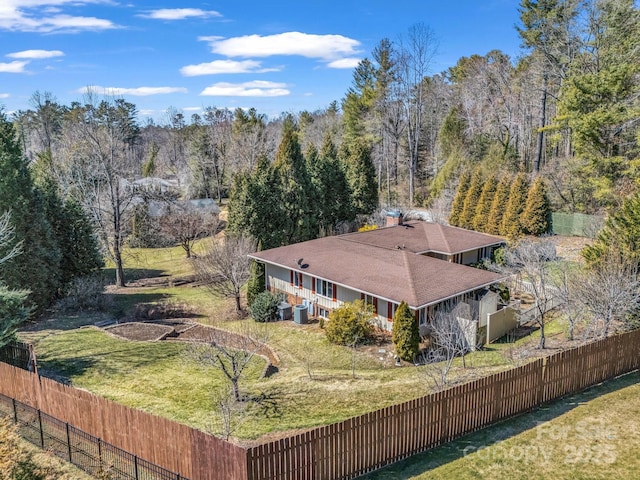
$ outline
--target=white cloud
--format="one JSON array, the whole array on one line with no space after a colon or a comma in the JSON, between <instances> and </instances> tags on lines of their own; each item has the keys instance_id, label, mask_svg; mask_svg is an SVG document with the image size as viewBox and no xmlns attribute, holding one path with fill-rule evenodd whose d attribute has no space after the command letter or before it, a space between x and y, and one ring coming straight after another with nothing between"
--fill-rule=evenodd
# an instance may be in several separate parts
<instances>
[{"instance_id":1,"label":"white cloud","mask_svg":"<svg viewBox=\"0 0 640 480\"><path fill-rule=\"evenodd\" d=\"M14 61L7 63L0 63L0 73L25 73L25 66L30 62L24 61Z\"/></svg>"},{"instance_id":2,"label":"white cloud","mask_svg":"<svg viewBox=\"0 0 640 480\"><path fill-rule=\"evenodd\" d=\"M251 82L237 83L237 84L222 82L217 83L206 88L199 94L202 96L227 96L250 97L269 97L286 96L290 94L289 90L285 88L288 84L265 81L253 81Z\"/></svg>"},{"instance_id":3,"label":"white cloud","mask_svg":"<svg viewBox=\"0 0 640 480\"><path fill-rule=\"evenodd\" d=\"M261 68L261 62L250 60L239 61L229 60L216 60L211 62L185 66L180 69L180 73L184 76L196 76L205 75L224 74L247 73L261 73L281 70L277 68Z\"/></svg>"},{"instance_id":4,"label":"white cloud","mask_svg":"<svg viewBox=\"0 0 640 480\"><path fill-rule=\"evenodd\" d=\"M188 112L191 111L198 111L202 110L202 107L184 107L183 110Z\"/></svg>"},{"instance_id":5,"label":"white cloud","mask_svg":"<svg viewBox=\"0 0 640 480\"><path fill-rule=\"evenodd\" d=\"M351 69L356 67L362 59L356 58L344 58L342 59L336 60L328 63L327 66L331 68L340 69Z\"/></svg>"},{"instance_id":6,"label":"white cloud","mask_svg":"<svg viewBox=\"0 0 640 480\"><path fill-rule=\"evenodd\" d=\"M145 18L165 20L180 20L193 17L199 18L216 17L221 17L222 15L216 11L206 11L201 9L189 8L178 8L174 9L158 9L147 12L149 13L138 15Z\"/></svg>"},{"instance_id":7,"label":"white cloud","mask_svg":"<svg viewBox=\"0 0 640 480\"><path fill-rule=\"evenodd\" d=\"M84 0L80 3L76 0L1 0L0 5L0 30L49 33L56 32L66 32L70 33L88 30L101 30L117 28L115 24L109 20L94 17L76 16L64 14L62 8L66 5L77 7L87 3L98 4L112 4L111 0Z\"/></svg>"},{"instance_id":8,"label":"white cloud","mask_svg":"<svg viewBox=\"0 0 640 480\"><path fill-rule=\"evenodd\" d=\"M0 99L5 99L10 97L10 94L6 93L0 93Z\"/></svg>"},{"instance_id":9,"label":"white cloud","mask_svg":"<svg viewBox=\"0 0 640 480\"><path fill-rule=\"evenodd\" d=\"M177 87L140 87L132 88L112 87L91 86L87 87L83 87L76 92L81 94L94 93L102 93L106 95L120 96L124 95L137 96L147 96L163 94L180 93L188 93L187 88Z\"/></svg>"},{"instance_id":10,"label":"white cloud","mask_svg":"<svg viewBox=\"0 0 640 480\"><path fill-rule=\"evenodd\" d=\"M309 58L316 58L328 61L338 60L344 57L350 57L357 53L361 42L341 35L319 35L296 32L286 32L280 34L261 36L256 34L238 37L226 38L212 36L199 38L203 41L207 41L210 45L213 53L224 55L230 57L266 57L276 55L297 55Z\"/></svg>"},{"instance_id":11,"label":"white cloud","mask_svg":"<svg viewBox=\"0 0 640 480\"><path fill-rule=\"evenodd\" d=\"M23 51L15 52L5 55L10 58L27 59L43 59L64 56L64 52L57 50L27 50Z\"/></svg>"}]
</instances>

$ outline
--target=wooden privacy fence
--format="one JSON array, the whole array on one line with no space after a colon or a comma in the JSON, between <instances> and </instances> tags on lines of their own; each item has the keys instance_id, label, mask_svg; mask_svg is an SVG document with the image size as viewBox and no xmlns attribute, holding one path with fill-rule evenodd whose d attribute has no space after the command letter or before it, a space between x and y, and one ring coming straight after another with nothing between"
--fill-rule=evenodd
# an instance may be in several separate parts
<instances>
[{"instance_id":1,"label":"wooden privacy fence","mask_svg":"<svg viewBox=\"0 0 640 480\"><path fill-rule=\"evenodd\" d=\"M551 355L524 365L445 390L339 422L246 449L174 422L126 407L4 364L0 364L0 393L30 405L138 456L193 480L227 479L250 480L310 480L354 478L515 415L529 411L544 403L636 369L640 366L640 329Z\"/></svg>"},{"instance_id":2,"label":"wooden privacy fence","mask_svg":"<svg viewBox=\"0 0 640 480\"><path fill-rule=\"evenodd\" d=\"M32 345L19 342L11 342L0 348L0 361L23 369L32 370L35 363L34 358Z\"/></svg>"},{"instance_id":3,"label":"wooden privacy fence","mask_svg":"<svg viewBox=\"0 0 640 480\"><path fill-rule=\"evenodd\" d=\"M640 329L552 355L515 368L410 401L389 407L341 422L257 446L248 449L248 475L251 480L285 479L300 480L354 478L515 415L529 411L544 403L581 390L621 374L636 370L640 365Z\"/></svg>"},{"instance_id":4,"label":"wooden privacy fence","mask_svg":"<svg viewBox=\"0 0 640 480\"><path fill-rule=\"evenodd\" d=\"M192 480L205 479L246 479L246 453L245 449L208 434L170 420L124 406L82 390L65 385L0 362L0 393L38 410L138 457Z\"/></svg>"},{"instance_id":5,"label":"wooden privacy fence","mask_svg":"<svg viewBox=\"0 0 640 480\"><path fill-rule=\"evenodd\" d=\"M15 400L0 394L0 415L12 420L21 436L36 445L66 460L92 475L111 480L189 480L182 476L160 467L110 444L71 425Z\"/></svg>"}]
</instances>

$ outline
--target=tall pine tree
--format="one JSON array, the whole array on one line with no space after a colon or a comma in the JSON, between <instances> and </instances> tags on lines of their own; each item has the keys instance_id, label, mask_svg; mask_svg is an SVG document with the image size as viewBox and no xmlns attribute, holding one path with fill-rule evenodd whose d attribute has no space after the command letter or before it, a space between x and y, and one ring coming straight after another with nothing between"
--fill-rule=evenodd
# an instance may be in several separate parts
<instances>
[{"instance_id":1,"label":"tall pine tree","mask_svg":"<svg viewBox=\"0 0 640 480\"><path fill-rule=\"evenodd\" d=\"M467 170L461 174L455 196L453 200L451 212L449 218L449 223L454 226L461 226L461 218L464 206L464 202L468 192L471 180L471 172Z\"/></svg>"},{"instance_id":2,"label":"tall pine tree","mask_svg":"<svg viewBox=\"0 0 640 480\"><path fill-rule=\"evenodd\" d=\"M551 216L550 203L546 192L546 188L542 178L538 176L529 190L525 208L521 216L520 220L525 233L531 235L542 235L550 231L550 220Z\"/></svg>"},{"instance_id":3,"label":"tall pine tree","mask_svg":"<svg viewBox=\"0 0 640 480\"><path fill-rule=\"evenodd\" d=\"M364 139L360 138L354 140L348 144L344 142L339 155L342 162L345 166L347 180L351 191L352 199L352 203L355 213L359 215L369 215L375 211L378 206L378 189L376 177L375 167L372 160L370 147Z\"/></svg>"},{"instance_id":4,"label":"tall pine tree","mask_svg":"<svg viewBox=\"0 0 640 480\"><path fill-rule=\"evenodd\" d=\"M460 217L459 226L468 229L473 229L473 223L477 206L479 202L483 187L483 177L480 168L476 168L472 175L468 191L463 204L462 212Z\"/></svg>"},{"instance_id":5,"label":"tall pine tree","mask_svg":"<svg viewBox=\"0 0 640 480\"><path fill-rule=\"evenodd\" d=\"M287 117L283 124L282 139L277 152L274 166L280 185L280 191L282 207L285 215L282 221L285 243L290 244L312 239L317 236L318 226L315 210L316 205L314 191L298 139L298 134L293 118Z\"/></svg>"},{"instance_id":6,"label":"tall pine tree","mask_svg":"<svg viewBox=\"0 0 640 480\"><path fill-rule=\"evenodd\" d=\"M489 216L497 188L498 183L495 177L492 175L486 180L476 208L473 220L473 229L481 232L485 232L489 218Z\"/></svg>"},{"instance_id":7,"label":"tall pine tree","mask_svg":"<svg viewBox=\"0 0 640 480\"><path fill-rule=\"evenodd\" d=\"M525 206L529 188L527 176L523 173L519 173L516 177L511 187L508 200L501 225L500 234L512 239L520 238L525 233L520 218Z\"/></svg>"},{"instance_id":8,"label":"tall pine tree","mask_svg":"<svg viewBox=\"0 0 640 480\"><path fill-rule=\"evenodd\" d=\"M508 202L511 185L511 177L505 174L498 183L485 229L485 232L494 235L500 235L501 231L502 219Z\"/></svg>"},{"instance_id":9,"label":"tall pine tree","mask_svg":"<svg viewBox=\"0 0 640 480\"><path fill-rule=\"evenodd\" d=\"M15 239L23 242L23 254L4 263L0 272L0 283L4 283L10 289L31 291L28 300L33 307L41 309L47 306L55 297L61 278L60 262L61 256L51 225L45 215L46 209L44 195L35 186L20 145L17 140L13 125L9 122L4 112L0 111L0 213L11 211L12 222L15 228Z\"/></svg>"}]
</instances>

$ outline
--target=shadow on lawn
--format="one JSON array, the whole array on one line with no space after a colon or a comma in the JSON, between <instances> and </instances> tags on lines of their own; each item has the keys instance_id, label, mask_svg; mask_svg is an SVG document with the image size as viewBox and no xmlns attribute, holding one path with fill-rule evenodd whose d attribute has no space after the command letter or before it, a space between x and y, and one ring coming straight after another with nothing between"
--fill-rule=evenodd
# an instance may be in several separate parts
<instances>
[{"instance_id":1,"label":"shadow on lawn","mask_svg":"<svg viewBox=\"0 0 640 480\"><path fill-rule=\"evenodd\" d=\"M123 374L123 365L126 365L126 371L132 371L150 365L167 363L176 357L175 346L161 349L155 349L151 352L140 352L138 348L129 345L119 348L111 348L98 352L92 351L90 356L65 356L51 360L45 357L39 359L39 374L65 384L72 385L72 378L83 375L87 371L97 371L101 376L108 377Z\"/></svg>"},{"instance_id":2,"label":"shadow on lawn","mask_svg":"<svg viewBox=\"0 0 640 480\"><path fill-rule=\"evenodd\" d=\"M606 394L640 383L640 372L636 371L608 381L579 393L569 396L541 406L534 411L506 420L476 432L464 436L447 444L416 455L367 475L358 478L365 480L398 480L407 479L424 474L440 466L459 459L465 456L464 449L470 446L489 446L512 437L529 430L535 429L540 423L550 421L578 407L582 404Z\"/></svg>"},{"instance_id":3,"label":"shadow on lawn","mask_svg":"<svg viewBox=\"0 0 640 480\"><path fill-rule=\"evenodd\" d=\"M140 268L124 268L125 278L125 282L135 281L146 278L165 277L169 276L164 270ZM115 282L115 268L104 268L101 272L104 279L109 283L114 284Z\"/></svg>"}]
</instances>

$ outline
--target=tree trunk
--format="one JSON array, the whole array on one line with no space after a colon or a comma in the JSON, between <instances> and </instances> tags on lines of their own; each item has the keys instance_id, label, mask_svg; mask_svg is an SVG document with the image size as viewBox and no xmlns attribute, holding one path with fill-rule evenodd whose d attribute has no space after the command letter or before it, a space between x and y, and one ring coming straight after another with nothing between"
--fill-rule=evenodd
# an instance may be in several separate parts
<instances>
[{"instance_id":1,"label":"tree trunk","mask_svg":"<svg viewBox=\"0 0 640 480\"><path fill-rule=\"evenodd\" d=\"M240 312L242 311L241 304L241 297L239 293L235 295L235 304L236 312Z\"/></svg>"},{"instance_id":2,"label":"tree trunk","mask_svg":"<svg viewBox=\"0 0 640 480\"><path fill-rule=\"evenodd\" d=\"M545 328L544 322L544 318L542 318L540 322L540 336L539 349L545 349L546 338L545 335L544 326Z\"/></svg>"},{"instance_id":3,"label":"tree trunk","mask_svg":"<svg viewBox=\"0 0 640 480\"><path fill-rule=\"evenodd\" d=\"M239 387L238 382L238 378L231 378L232 386L233 393L235 401L238 402L240 401Z\"/></svg>"},{"instance_id":4,"label":"tree trunk","mask_svg":"<svg viewBox=\"0 0 640 480\"><path fill-rule=\"evenodd\" d=\"M118 245L114 245L114 259L116 274L116 287L125 287L126 285L125 280L125 276L123 267L122 256L120 249Z\"/></svg>"},{"instance_id":5,"label":"tree trunk","mask_svg":"<svg viewBox=\"0 0 640 480\"><path fill-rule=\"evenodd\" d=\"M533 170L535 173L539 172L542 161L544 146L544 129L546 122L546 114L547 92L547 77L546 72L543 76L543 88L541 100L541 110L540 125L538 133L537 144L537 148L536 159Z\"/></svg>"}]
</instances>

